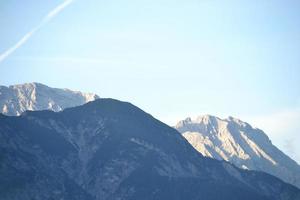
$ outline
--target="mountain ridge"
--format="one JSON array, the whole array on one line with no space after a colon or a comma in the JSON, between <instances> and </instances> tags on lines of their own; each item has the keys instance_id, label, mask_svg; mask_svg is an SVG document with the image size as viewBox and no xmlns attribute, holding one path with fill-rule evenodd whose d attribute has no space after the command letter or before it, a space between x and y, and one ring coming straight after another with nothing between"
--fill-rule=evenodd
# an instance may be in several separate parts
<instances>
[{"instance_id":1,"label":"mountain ridge","mask_svg":"<svg viewBox=\"0 0 300 200\"><path fill-rule=\"evenodd\" d=\"M27 110L48 110L59 111L64 109L70 107L81 105L87 102L92 101L99 98L99 96L93 93L86 93L78 91L73 91L69 89L52 88L46 85L35 82L30 83L26 83L7 86L0 86L0 112L7 115L19 115L23 112Z\"/></svg>"},{"instance_id":2,"label":"mountain ridge","mask_svg":"<svg viewBox=\"0 0 300 200\"><path fill-rule=\"evenodd\" d=\"M86 200L149 199L203 199L214 200L222 198L236 200L240 199L279 200L300 200L300 190L293 186L285 183L277 178L262 172L255 172L242 170L226 162L204 157L199 153L183 138L179 132L156 119L133 104L110 99L99 99L89 103L59 112L45 111L30 111L20 116L3 116L0 120L0 174L1 178L0 183L0 196L8 200L23 199L82 199Z\"/></svg>"}]
</instances>

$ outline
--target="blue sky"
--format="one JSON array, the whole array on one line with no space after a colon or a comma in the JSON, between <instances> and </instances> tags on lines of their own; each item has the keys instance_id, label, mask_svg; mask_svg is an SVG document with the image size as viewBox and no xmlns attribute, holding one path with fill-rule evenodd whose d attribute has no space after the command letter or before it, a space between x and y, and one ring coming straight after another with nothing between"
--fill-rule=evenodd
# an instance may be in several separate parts
<instances>
[{"instance_id":1,"label":"blue sky","mask_svg":"<svg viewBox=\"0 0 300 200\"><path fill-rule=\"evenodd\" d=\"M180 1L169 0L109 1L83 0L24 1L11 0L0 2L0 84L5 85L28 82L40 82L53 87L61 87L98 93L102 97L110 97L132 102L161 120L172 125L178 120L186 117L209 113L221 117L234 116L250 122L266 131L274 143L294 158L300 161L299 148L297 144L300 140L300 77L300 1L295 0L237 1L192 0Z\"/></svg>"}]
</instances>

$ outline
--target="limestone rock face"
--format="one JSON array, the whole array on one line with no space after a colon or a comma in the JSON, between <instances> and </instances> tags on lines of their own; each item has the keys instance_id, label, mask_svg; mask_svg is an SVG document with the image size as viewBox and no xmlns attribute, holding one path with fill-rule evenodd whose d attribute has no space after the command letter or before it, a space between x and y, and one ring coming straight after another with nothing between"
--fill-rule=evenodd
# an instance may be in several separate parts
<instances>
[{"instance_id":1,"label":"limestone rock face","mask_svg":"<svg viewBox=\"0 0 300 200\"><path fill-rule=\"evenodd\" d=\"M247 123L232 117L225 119L221 119L217 117L208 115L200 116L195 119L188 118L177 123L175 127L190 143L198 151L205 156L221 160L228 161L241 168L266 172L278 177L283 180L300 188L300 166L294 161L273 145L267 135L261 130L253 127Z\"/></svg>"},{"instance_id":2,"label":"limestone rock face","mask_svg":"<svg viewBox=\"0 0 300 200\"><path fill-rule=\"evenodd\" d=\"M73 91L68 89L64 89L52 88L42 84L38 83L24 83L26 84L13 85L8 87L4 86L0 86L0 112L6 115L13 116L17 116L27 110L33 110L31 111L40 110L45 110L60 111L66 108L81 105L88 102L99 98L98 95L91 93L85 93L77 91Z\"/></svg>"}]
</instances>

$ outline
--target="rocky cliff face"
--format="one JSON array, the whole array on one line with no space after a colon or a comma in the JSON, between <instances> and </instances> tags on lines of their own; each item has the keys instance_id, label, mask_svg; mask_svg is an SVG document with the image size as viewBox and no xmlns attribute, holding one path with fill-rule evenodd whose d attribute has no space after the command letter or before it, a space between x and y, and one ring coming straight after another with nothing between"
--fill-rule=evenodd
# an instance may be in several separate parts
<instances>
[{"instance_id":1,"label":"rocky cliff face","mask_svg":"<svg viewBox=\"0 0 300 200\"><path fill-rule=\"evenodd\" d=\"M4 86L0 86L0 112L6 115L14 116L19 115L23 112L27 110L47 110L60 111L66 108L81 105L88 102L99 98L96 94L90 93L83 93L78 91L74 91L66 89L62 89L52 88L42 84L38 83L27 83L25 84L13 85L8 87Z\"/></svg>"},{"instance_id":2,"label":"rocky cliff face","mask_svg":"<svg viewBox=\"0 0 300 200\"><path fill-rule=\"evenodd\" d=\"M300 188L300 166L294 161L273 145L266 134L262 130L251 127L249 124L237 119L230 117L226 119L222 119L208 115L201 116L193 120L190 118L179 122L175 127L192 145L195 149L205 156L214 158L220 160L226 160L241 168L266 172L278 177L287 182Z\"/></svg>"},{"instance_id":3,"label":"rocky cliff face","mask_svg":"<svg viewBox=\"0 0 300 200\"><path fill-rule=\"evenodd\" d=\"M66 109L62 112L42 111L27 111L18 117L0 116L0 199L13 200L21 199L25 200L40 199L76 199L80 200L155 199L186 199L193 200L200 199L215 200L220 199L243 200L300 200L300 193L299 189L265 173L245 170L240 169L226 162L204 157L199 153L174 129L162 123L131 104L110 99L99 99L84 105Z\"/></svg>"}]
</instances>

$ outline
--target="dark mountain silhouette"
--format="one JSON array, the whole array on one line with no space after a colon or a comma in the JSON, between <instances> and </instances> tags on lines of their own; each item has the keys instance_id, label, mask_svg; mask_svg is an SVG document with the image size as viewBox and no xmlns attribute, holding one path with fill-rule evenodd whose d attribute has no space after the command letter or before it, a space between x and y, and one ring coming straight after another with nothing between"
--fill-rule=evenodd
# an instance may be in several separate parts
<instances>
[{"instance_id":1,"label":"dark mountain silhouette","mask_svg":"<svg viewBox=\"0 0 300 200\"><path fill-rule=\"evenodd\" d=\"M99 99L81 106L66 109L60 112L44 111L27 111L18 117L0 116L0 199L11 200L20 199L24 200L57 199L87 200L148 199L173 199L187 199L192 200L196 199L215 200L223 199L234 200L295 200L300 199L300 191L295 187L285 183L277 178L262 172L249 171L240 169L226 162L204 157L199 153L174 129L155 119L150 115L129 103L119 101L111 99Z\"/></svg>"}]
</instances>

